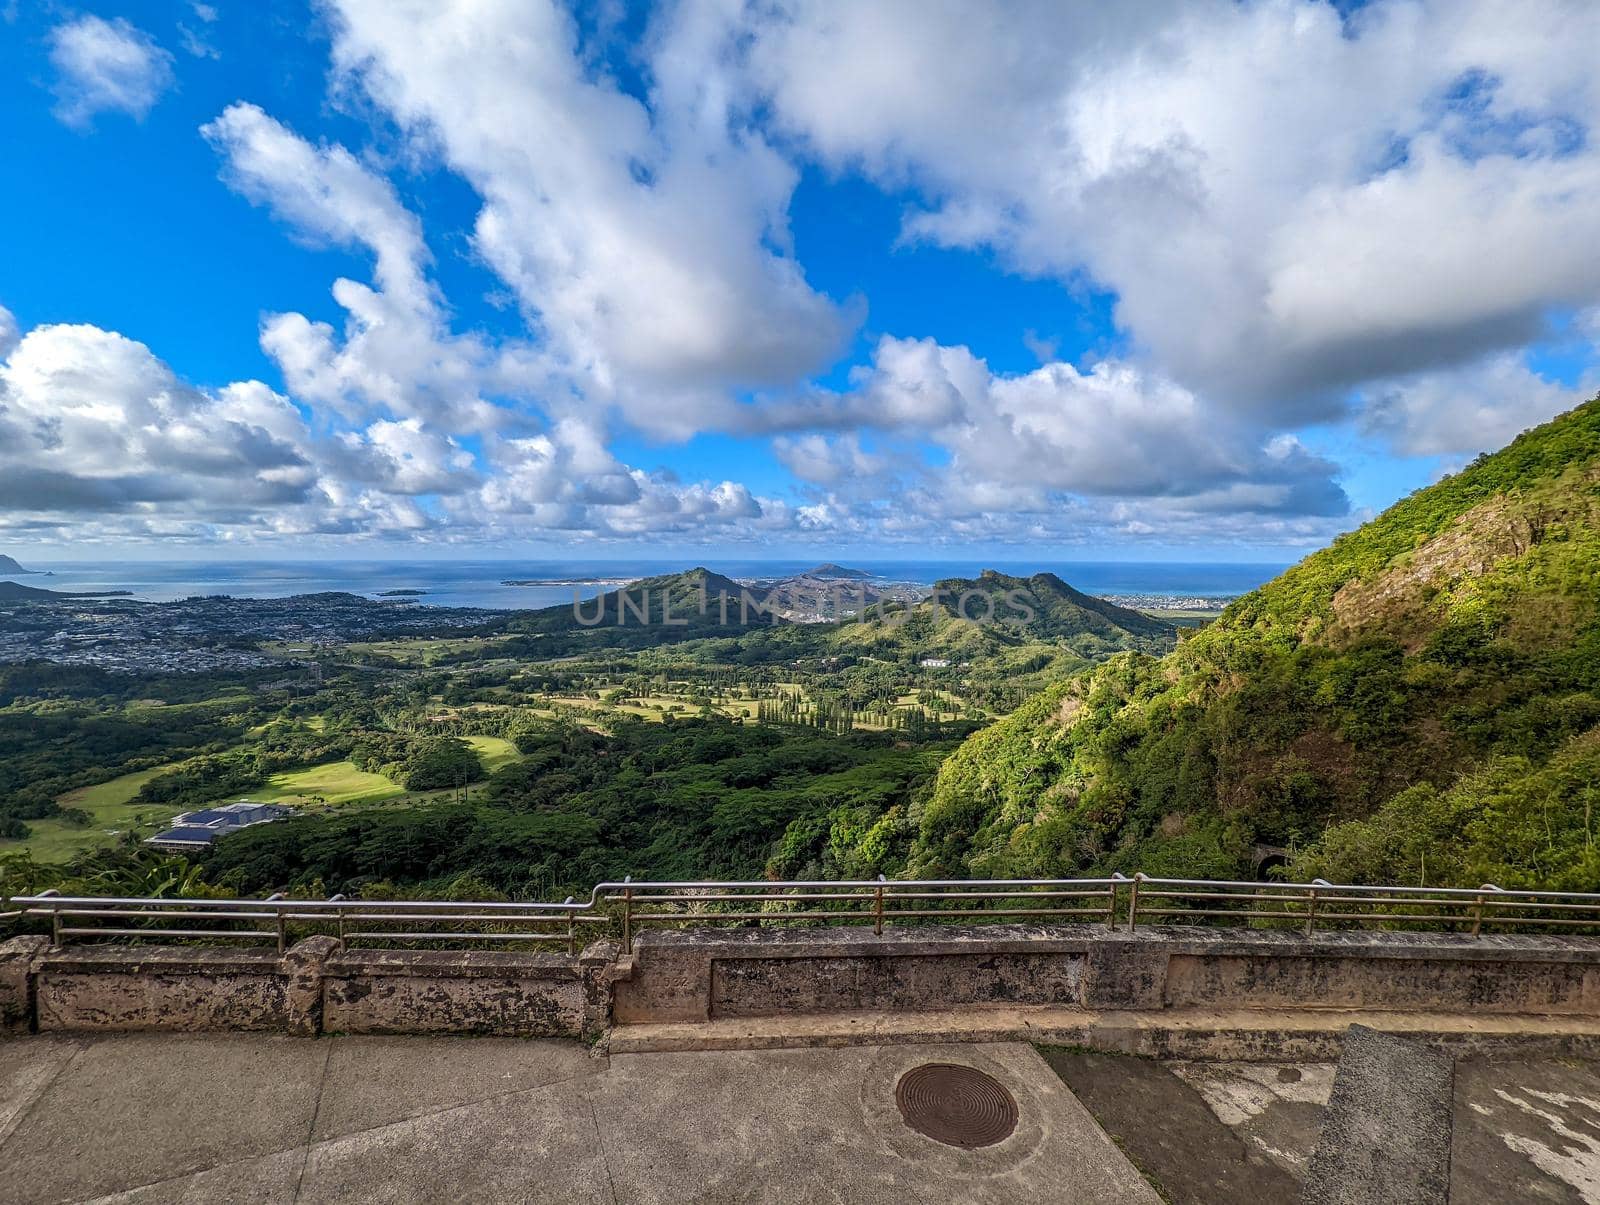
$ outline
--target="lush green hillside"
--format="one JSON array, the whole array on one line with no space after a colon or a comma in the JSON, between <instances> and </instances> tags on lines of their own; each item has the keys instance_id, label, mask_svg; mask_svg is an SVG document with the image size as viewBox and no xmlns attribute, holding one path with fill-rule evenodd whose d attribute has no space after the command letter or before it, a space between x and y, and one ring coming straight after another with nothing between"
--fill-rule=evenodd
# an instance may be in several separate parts
<instances>
[{"instance_id":1,"label":"lush green hillside","mask_svg":"<svg viewBox=\"0 0 1600 1205\"><path fill-rule=\"evenodd\" d=\"M951 617L977 618L991 615L1002 627L1014 615L1017 627L1034 639L1074 641L1087 636L1109 646L1130 647L1141 640L1151 642L1146 649L1170 647L1176 633L1171 625L1141 613L1080 592L1052 573L1039 573L1023 579L986 569L978 578L941 580L935 587L944 613ZM982 600L969 597L977 595L992 600L988 608Z\"/></svg>"},{"instance_id":2,"label":"lush green hillside","mask_svg":"<svg viewBox=\"0 0 1600 1205\"><path fill-rule=\"evenodd\" d=\"M902 650L914 650L919 656L966 660L1025 660L1051 650L1084 660L1099 660L1126 649L1160 653L1174 646L1176 629L1162 621L1084 594L1047 572L1023 579L987 570L977 578L940 580L926 600L902 610L840 625L830 641L835 649L889 657ZM1013 650L1022 651L1021 659L1007 656Z\"/></svg>"},{"instance_id":3,"label":"lush green hillside","mask_svg":"<svg viewBox=\"0 0 1600 1205\"><path fill-rule=\"evenodd\" d=\"M1410 498L1231 606L1219 620L1162 658L1125 653L1047 690L1001 723L971 738L947 761L922 816L912 866L939 874L1063 874L1094 870L1249 875L1260 844L1294 849L1293 873L1348 880L1547 882L1600 888L1600 861L1593 853L1600 687L1600 407L1598 398Z\"/></svg>"}]
</instances>

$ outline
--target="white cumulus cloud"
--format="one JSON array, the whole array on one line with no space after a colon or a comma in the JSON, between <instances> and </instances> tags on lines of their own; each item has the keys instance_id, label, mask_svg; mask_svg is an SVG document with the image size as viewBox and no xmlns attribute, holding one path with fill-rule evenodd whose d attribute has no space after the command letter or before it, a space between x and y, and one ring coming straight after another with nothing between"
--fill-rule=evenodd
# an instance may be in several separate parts
<instances>
[{"instance_id":1,"label":"white cumulus cloud","mask_svg":"<svg viewBox=\"0 0 1600 1205\"><path fill-rule=\"evenodd\" d=\"M100 112L118 111L142 120L174 82L172 55L147 34L122 17L108 20L92 14L85 14L56 26L51 32L49 58L57 76L52 86L57 99L56 114L68 126L85 129Z\"/></svg>"},{"instance_id":2,"label":"white cumulus cloud","mask_svg":"<svg viewBox=\"0 0 1600 1205\"><path fill-rule=\"evenodd\" d=\"M337 0L335 60L341 72L474 185L483 202L474 228L477 249L511 287L554 354L592 402L616 408L637 426L680 436L726 419L729 390L792 383L827 366L840 349L853 318L811 287L788 247L787 209L798 171L735 112L712 81L664 75L649 107L585 61L576 24L565 9L547 0Z\"/></svg>"},{"instance_id":3,"label":"white cumulus cloud","mask_svg":"<svg viewBox=\"0 0 1600 1205\"><path fill-rule=\"evenodd\" d=\"M1539 336L1549 312L1600 300L1600 140L1594 136L1600 98L1591 58L1600 41L1600 6L1553 0L1509 6L1490 0L1381 0L1343 17L1332 5L1301 0L1210 0L1181 4L1021 3L993 22L971 7L902 1L790 0L775 5L717 6L742 31L747 49L725 74L825 163L918 191L925 203L907 218L905 238L996 251L1019 272L1093 283L1115 293L1117 320L1156 369L1245 416L1286 426L1341 417L1346 389L1381 378L1466 362Z\"/></svg>"}]
</instances>

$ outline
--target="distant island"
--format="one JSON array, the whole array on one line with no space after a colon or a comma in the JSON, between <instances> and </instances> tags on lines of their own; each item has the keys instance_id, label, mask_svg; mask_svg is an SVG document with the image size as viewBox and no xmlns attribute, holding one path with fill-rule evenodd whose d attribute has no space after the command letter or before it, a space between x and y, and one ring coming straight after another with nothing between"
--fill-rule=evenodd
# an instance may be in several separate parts
<instances>
[{"instance_id":1,"label":"distant island","mask_svg":"<svg viewBox=\"0 0 1600 1205\"><path fill-rule=\"evenodd\" d=\"M800 576L832 580L848 580L861 581L874 579L876 575L862 570L844 567L830 562L817 567Z\"/></svg>"},{"instance_id":2,"label":"distant island","mask_svg":"<svg viewBox=\"0 0 1600 1205\"><path fill-rule=\"evenodd\" d=\"M23 567L12 557L5 555L0 555L0 575L38 575L40 571L29 570Z\"/></svg>"},{"instance_id":3,"label":"distant island","mask_svg":"<svg viewBox=\"0 0 1600 1205\"><path fill-rule=\"evenodd\" d=\"M378 593L377 597L421 597L427 594L426 590L411 588L402 588L382 591Z\"/></svg>"}]
</instances>

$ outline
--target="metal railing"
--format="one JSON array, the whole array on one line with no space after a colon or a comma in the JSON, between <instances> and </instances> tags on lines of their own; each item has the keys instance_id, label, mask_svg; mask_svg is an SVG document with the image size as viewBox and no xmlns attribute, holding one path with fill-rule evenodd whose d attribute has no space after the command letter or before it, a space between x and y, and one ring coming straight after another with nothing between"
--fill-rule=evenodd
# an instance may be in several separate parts
<instances>
[{"instance_id":1,"label":"metal railing","mask_svg":"<svg viewBox=\"0 0 1600 1205\"><path fill-rule=\"evenodd\" d=\"M1133 882L1120 875L1104 879L1042 880L895 880L791 881L625 882L598 884L590 901L621 900L622 939L626 945L638 925L819 921L826 922L870 922L879 935L886 924L911 919L977 920L1042 919L1099 921L1115 929L1118 915L1118 890Z\"/></svg>"},{"instance_id":2,"label":"metal railing","mask_svg":"<svg viewBox=\"0 0 1600 1205\"><path fill-rule=\"evenodd\" d=\"M1298 930L1309 936L1320 929L1415 928L1481 937L1489 930L1524 929L1600 933L1600 894L1504 890L1492 884L1467 889L1177 879L1119 875L1094 879L764 881L632 881L598 883L587 900L556 903L465 901L292 900L276 896L263 900L70 897L51 892L0 901L0 921L47 919L54 942L106 939L261 940L285 950L291 938L323 932L348 945L468 945L476 943L560 944L575 954L587 936L619 935L626 946L641 927L666 925L870 924L876 934L899 923L1080 922L1134 930L1142 925L1187 923Z\"/></svg>"},{"instance_id":3,"label":"metal railing","mask_svg":"<svg viewBox=\"0 0 1600 1205\"><path fill-rule=\"evenodd\" d=\"M280 954L287 949L290 937L326 933L349 945L512 943L561 943L576 955L583 928L609 925L609 917L589 911L591 904L470 901L357 901L338 896L325 900L292 900L277 896L260 900L122 897L71 897L47 893L12 899L22 917L48 919L53 944L60 946L69 940L125 939L250 940L274 942Z\"/></svg>"},{"instance_id":4,"label":"metal railing","mask_svg":"<svg viewBox=\"0 0 1600 1205\"><path fill-rule=\"evenodd\" d=\"M1309 884L1153 878L1139 874L1131 882L1126 914L1131 928L1140 921L1233 920L1257 925L1263 922L1300 926L1307 936L1320 929L1415 926L1479 936L1494 926L1587 929L1600 933L1600 894L1503 889L1488 882L1477 888L1443 888L1333 884L1317 878Z\"/></svg>"}]
</instances>

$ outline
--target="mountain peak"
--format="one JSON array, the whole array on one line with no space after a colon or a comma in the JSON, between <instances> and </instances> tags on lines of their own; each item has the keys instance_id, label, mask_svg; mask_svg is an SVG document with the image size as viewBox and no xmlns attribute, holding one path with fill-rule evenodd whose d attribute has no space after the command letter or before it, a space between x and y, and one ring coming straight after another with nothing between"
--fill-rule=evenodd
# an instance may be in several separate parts
<instances>
[{"instance_id":1,"label":"mountain peak","mask_svg":"<svg viewBox=\"0 0 1600 1205\"><path fill-rule=\"evenodd\" d=\"M743 587L737 582L704 566L695 566L679 572L638 580L623 588L619 593L631 593L643 590L699 590L703 588L709 596L714 597L724 594L738 596Z\"/></svg>"}]
</instances>

